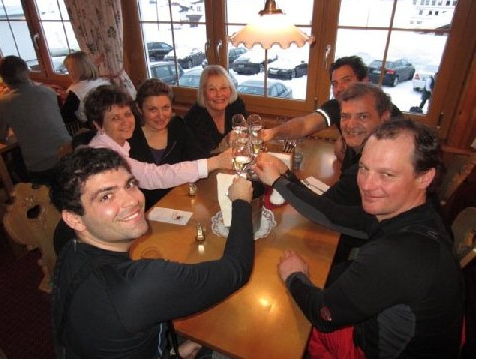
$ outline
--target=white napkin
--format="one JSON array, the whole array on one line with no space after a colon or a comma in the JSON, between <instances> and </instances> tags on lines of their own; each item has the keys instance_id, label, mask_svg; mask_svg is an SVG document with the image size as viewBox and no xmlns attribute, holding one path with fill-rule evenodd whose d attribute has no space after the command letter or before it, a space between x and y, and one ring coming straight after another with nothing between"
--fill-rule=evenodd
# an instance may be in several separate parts
<instances>
[{"instance_id":1,"label":"white napkin","mask_svg":"<svg viewBox=\"0 0 479 359\"><path fill-rule=\"evenodd\" d=\"M279 159L287 166L289 170L291 170L293 161L293 157L292 153L271 152L270 152L268 152L269 154L274 156Z\"/></svg>"},{"instance_id":2,"label":"white napkin","mask_svg":"<svg viewBox=\"0 0 479 359\"><path fill-rule=\"evenodd\" d=\"M150 220L169 223L180 225L184 225L188 222L192 215L192 212L190 212L179 210L162 207L154 207L148 214L148 219Z\"/></svg>"},{"instance_id":3,"label":"white napkin","mask_svg":"<svg viewBox=\"0 0 479 359\"><path fill-rule=\"evenodd\" d=\"M326 184L320 180L314 177L311 176L301 181L304 184L311 190L317 194L320 195L327 191L327 190L331 187Z\"/></svg>"},{"instance_id":4,"label":"white napkin","mask_svg":"<svg viewBox=\"0 0 479 359\"><path fill-rule=\"evenodd\" d=\"M232 211L232 203L227 195L228 189L232 183L235 176L234 174L230 174L218 173L216 177L217 177L217 181L218 201L221 209L223 221L225 227L230 227L231 223Z\"/></svg>"},{"instance_id":5,"label":"white napkin","mask_svg":"<svg viewBox=\"0 0 479 359\"><path fill-rule=\"evenodd\" d=\"M291 170L293 161L293 157L292 153L291 153L270 152L268 153L279 159L287 166L289 170ZM270 202L274 205L281 205L285 203L285 199L279 194L279 192L275 189L274 188L270 196Z\"/></svg>"}]
</instances>

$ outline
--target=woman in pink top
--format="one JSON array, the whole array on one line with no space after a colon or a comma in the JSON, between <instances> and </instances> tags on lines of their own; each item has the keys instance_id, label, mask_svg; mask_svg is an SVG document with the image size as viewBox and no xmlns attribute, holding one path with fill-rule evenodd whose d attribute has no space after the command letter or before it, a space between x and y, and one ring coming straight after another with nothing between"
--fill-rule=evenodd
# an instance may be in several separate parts
<instances>
[{"instance_id":1,"label":"woman in pink top","mask_svg":"<svg viewBox=\"0 0 479 359\"><path fill-rule=\"evenodd\" d=\"M231 169L232 159L230 149L214 157L192 161L186 161L171 165L159 165L138 161L130 158L129 153L130 147L127 141L132 135L135 127L134 102L131 96L115 85L102 85L91 91L85 99L85 112L89 121L96 127L98 131L94 138L90 141L89 146L97 148L108 147L120 153L130 164L133 174L139 182L139 186L146 189L167 188L190 182L194 182L201 178L205 178L213 170L222 168Z\"/></svg>"}]
</instances>

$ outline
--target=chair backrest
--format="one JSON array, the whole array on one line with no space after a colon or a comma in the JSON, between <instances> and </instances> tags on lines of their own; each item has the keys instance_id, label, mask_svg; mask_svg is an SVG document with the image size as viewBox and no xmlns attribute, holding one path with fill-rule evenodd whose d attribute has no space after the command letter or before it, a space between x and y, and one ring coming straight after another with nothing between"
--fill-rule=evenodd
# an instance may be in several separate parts
<instances>
[{"instance_id":1,"label":"chair backrest","mask_svg":"<svg viewBox=\"0 0 479 359\"><path fill-rule=\"evenodd\" d=\"M469 175L474 168L476 163L476 158L475 153L468 154L460 153L455 154L450 154L445 162L446 168L446 173L443 179L438 195L441 204L444 205L458 188L461 184Z\"/></svg>"},{"instance_id":2,"label":"chair backrest","mask_svg":"<svg viewBox=\"0 0 479 359\"><path fill-rule=\"evenodd\" d=\"M60 214L50 201L47 187L43 185L38 187L33 187L31 183L19 183L14 186L12 195L13 199L13 203L7 206L6 212L3 217L3 222L5 230L13 241L25 245L30 249L39 248L42 254L42 265L48 283L50 276L53 272L56 260L56 256L53 244L53 237L54 231L60 219Z\"/></svg>"},{"instance_id":3,"label":"chair backrest","mask_svg":"<svg viewBox=\"0 0 479 359\"><path fill-rule=\"evenodd\" d=\"M463 268L475 257L476 247L475 239L476 239L476 207L467 207L458 214L452 225L452 230L454 234L454 245L456 254L460 262L461 267Z\"/></svg>"}]
</instances>

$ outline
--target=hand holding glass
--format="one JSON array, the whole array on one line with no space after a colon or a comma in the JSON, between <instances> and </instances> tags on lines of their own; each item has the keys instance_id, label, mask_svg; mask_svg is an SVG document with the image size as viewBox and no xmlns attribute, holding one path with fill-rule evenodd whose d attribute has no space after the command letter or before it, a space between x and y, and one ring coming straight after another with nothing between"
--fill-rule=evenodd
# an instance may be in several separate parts
<instances>
[{"instance_id":1,"label":"hand holding glass","mask_svg":"<svg viewBox=\"0 0 479 359\"><path fill-rule=\"evenodd\" d=\"M248 123L249 129L252 148L253 156L256 157L260 153L262 146L263 141L262 141L260 136L260 132L262 128L262 119L259 115L255 114L253 114L248 117Z\"/></svg>"},{"instance_id":2,"label":"hand holding glass","mask_svg":"<svg viewBox=\"0 0 479 359\"><path fill-rule=\"evenodd\" d=\"M247 125L246 120L242 114L234 114L232 118L232 128L236 133L238 135L247 131Z\"/></svg>"},{"instance_id":3,"label":"hand holding glass","mask_svg":"<svg viewBox=\"0 0 479 359\"><path fill-rule=\"evenodd\" d=\"M252 160L251 148L250 143L248 138L239 137L235 139L232 144L233 166L239 176L244 175L247 166Z\"/></svg>"}]
</instances>

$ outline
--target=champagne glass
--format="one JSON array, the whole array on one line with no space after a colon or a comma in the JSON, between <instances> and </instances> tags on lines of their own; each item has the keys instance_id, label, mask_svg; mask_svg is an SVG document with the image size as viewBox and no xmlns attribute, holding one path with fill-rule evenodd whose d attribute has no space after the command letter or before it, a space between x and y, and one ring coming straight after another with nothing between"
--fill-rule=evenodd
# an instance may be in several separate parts
<instances>
[{"instance_id":1,"label":"champagne glass","mask_svg":"<svg viewBox=\"0 0 479 359\"><path fill-rule=\"evenodd\" d=\"M238 137L233 141L232 146L233 166L236 171L238 176L245 176L246 169L248 164L252 162L252 158L250 142L248 138L242 137Z\"/></svg>"},{"instance_id":2,"label":"champagne glass","mask_svg":"<svg viewBox=\"0 0 479 359\"><path fill-rule=\"evenodd\" d=\"M232 128L235 132L238 135L235 137L240 137L241 133L243 133L247 131L247 125L245 117L241 114L234 114L232 118Z\"/></svg>"},{"instance_id":3,"label":"champagne glass","mask_svg":"<svg viewBox=\"0 0 479 359\"><path fill-rule=\"evenodd\" d=\"M262 147L263 142L260 136L260 132L263 126L262 123L262 117L257 114L251 114L248 118L248 123L251 142L253 157L256 158L260 152Z\"/></svg>"},{"instance_id":4,"label":"champagne glass","mask_svg":"<svg viewBox=\"0 0 479 359\"><path fill-rule=\"evenodd\" d=\"M232 118L232 130L229 136L229 145L232 146L233 141L237 138L242 137L246 137L247 135L247 123L245 117L241 114L235 114Z\"/></svg>"},{"instance_id":5,"label":"champagne glass","mask_svg":"<svg viewBox=\"0 0 479 359\"><path fill-rule=\"evenodd\" d=\"M259 134L263 126L262 123L262 119L260 115L256 114L251 114L248 118L247 122L249 127L250 134L254 137L259 137Z\"/></svg>"}]
</instances>

